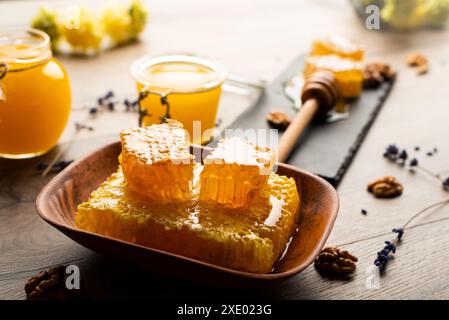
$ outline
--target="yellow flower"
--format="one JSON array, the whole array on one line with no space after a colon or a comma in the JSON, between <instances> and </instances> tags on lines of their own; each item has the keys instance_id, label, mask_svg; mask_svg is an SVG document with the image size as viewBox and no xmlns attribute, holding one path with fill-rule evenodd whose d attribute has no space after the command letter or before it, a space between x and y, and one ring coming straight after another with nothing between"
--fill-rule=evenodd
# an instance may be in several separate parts
<instances>
[{"instance_id":1,"label":"yellow flower","mask_svg":"<svg viewBox=\"0 0 449 320\"><path fill-rule=\"evenodd\" d=\"M63 30L67 42L72 45L73 48L85 52L90 49L96 51L97 51L101 43L103 35L103 28L97 16L84 7L75 6L70 8L70 11L66 17Z\"/></svg>"},{"instance_id":2,"label":"yellow flower","mask_svg":"<svg viewBox=\"0 0 449 320\"><path fill-rule=\"evenodd\" d=\"M130 33L132 37L137 37L143 30L147 21L148 15L148 11L145 7L140 0L133 0L129 9L129 15L131 16L131 20Z\"/></svg>"},{"instance_id":3,"label":"yellow flower","mask_svg":"<svg viewBox=\"0 0 449 320\"><path fill-rule=\"evenodd\" d=\"M105 9L102 15L102 20L105 31L115 44L122 44L136 39L143 30L146 23L148 13L146 9L140 1L136 0L131 2L130 7L120 6L112 6Z\"/></svg>"},{"instance_id":4,"label":"yellow flower","mask_svg":"<svg viewBox=\"0 0 449 320\"><path fill-rule=\"evenodd\" d=\"M58 23L59 18L57 12L49 9L45 7L40 7L38 13L32 21L32 27L46 32L49 36L52 42L52 46L55 47L61 36L60 23Z\"/></svg>"},{"instance_id":5,"label":"yellow flower","mask_svg":"<svg viewBox=\"0 0 449 320\"><path fill-rule=\"evenodd\" d=\"M129 30L131 23L131 19L127 12L126 8L114 6L115 7L109 7L104 10L102 17L102 21L106 34L108 34L114 43L121 44L129 41Z\"/></svg>"}]
</instances>

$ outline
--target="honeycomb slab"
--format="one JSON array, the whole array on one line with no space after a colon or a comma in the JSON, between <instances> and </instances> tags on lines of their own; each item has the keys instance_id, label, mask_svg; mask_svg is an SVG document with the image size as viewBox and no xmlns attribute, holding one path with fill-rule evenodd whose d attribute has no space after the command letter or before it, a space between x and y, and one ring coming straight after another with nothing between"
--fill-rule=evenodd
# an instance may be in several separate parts
<instances>
[{"instance_id":1,"label":"honeycomb slab","mask_svg":"<svg viewBox=\"0 0 449 320\"><path fill-rule=\"evenodd\" d=\"M204 202L194 198L184 203L174 202L166 205L156 202L150 202L128 188L121 170L120 169L90 195L87 201L79 205L75 221L77 226L88 231L155 248L231 268L257 273L267 273L271 271L275 262L283 252L290 237L295 231L298 216L299 198L294 179L271 173L266 184L254 195L247 208L230 208L215 205L208 201Z\"/></svg>"},{"instance_id":2,"label":"honeycomb slab","mask_svg":"<svg viewBox=\"0 0 449 320\"><path fill-rule=\"evenodd\" d=\"M312 56L307 58L304 73L305 78L317 71L324 70L332 72L339 84L341 89L341 96L344 98L352 98L357 97L361 94L363 79L363 69L361 63L350 59L342 58L336 55L323 55L321 56Z\"/></svg>"},{"instance_id":3,"label":"honeycomb slab","mask_svg":"<svg viewBox=\"0 0 449 320\"><path fill-rule=\"evenodd\" d=\"M345 38L337 35L333 35L328 37L324 39L315 40L312 45L311 56L334 55L340 56L342 58L351 59L359 61L362 61L364 57L364 50L361 46L356 44Z\"/></svg>"},{"instance_id":4,"label":"honeycomb slab","mask_svg":"<svg viewBox=\"0 0 449 320\"><path fill-rule=\"evenodd\" d=\"M266 184L271 170L274 164L274 152L269 148L262 148L242 139L233 137L221 140L218 145L211 154L204 159L204 167L201 174L200 181L200 199L204 201L212 201L221 204L233 207L239 207L246 206L252 195L256 191L260 189Z\"/></svg>"},{"instance_id":5,"label":"honeycomb slab","mask_svg":"<svg viewBox=\"0 0 449 320\"><path fill-rule=\"evenodd\" d=\"M140 194L151 200L163 202L184 201L191 199L192 190L193 168L195 163L194 158L190 153L188 136L182 126L179 122L170 120L168 123L148 126L143 128L135 128L122 131L121 136L122 151L119 157L119 161L123 170L129 188L135 192Z\"/></svg>"}]
</instances>

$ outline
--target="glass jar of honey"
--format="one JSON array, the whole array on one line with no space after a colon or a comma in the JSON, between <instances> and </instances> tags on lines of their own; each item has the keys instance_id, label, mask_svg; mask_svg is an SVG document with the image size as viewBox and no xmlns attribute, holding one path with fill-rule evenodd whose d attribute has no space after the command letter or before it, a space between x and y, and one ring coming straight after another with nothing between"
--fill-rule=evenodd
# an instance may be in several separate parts
<instances>
[{"instance_id":1,"label":"glass jar of honey","mask_svg":"<svg viewBox=\"0 0 449 320\"><path fill-rule=\"evenodd\" d=\"M139 108L141 113L140 124L144 126L162 122L168 118L180 121L189 134L191 143L202 144L209 142L213 136L219 100L221 93L221 88L227 74L226 70L219 64L196 57L184 55L166 55L168 56L152 57L147 56L135 61L131 67L131 72L137 83L137 88L140 94L141 99Z\"/></svg>"},{"instance_id":2,"label":"glass jar of honey","mask_svg":"<svg viewBox=\"0 0 449 320\"><path fill-rule=\"evenodd\" d=\"M69 79L64 68L52 55L50 47L50 40L47 34L41 31L33 29L23 30L0 32L0 157L17 159L34 157L45 153L55 146L66 125L70 113L71 93Z\"/></svg>"}]
</instances>

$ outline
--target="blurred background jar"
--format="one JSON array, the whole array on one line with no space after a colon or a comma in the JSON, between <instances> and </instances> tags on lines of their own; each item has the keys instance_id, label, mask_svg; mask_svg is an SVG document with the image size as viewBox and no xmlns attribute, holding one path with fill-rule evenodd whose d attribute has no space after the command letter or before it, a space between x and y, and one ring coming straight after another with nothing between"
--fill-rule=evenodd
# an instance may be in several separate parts
<instances>
[{"instance_id":1,"label":"blurred background jar","mask_svg":"<svg viewBox=\"0 0 449 320\"><path fill-rule=\"evenodd\" d=\"M372 5L378 6L380 10L381 29L387 28L399 30L409 30L419 28L443 28L449 15L449 0L350 0L358 15L364 20L367 16L365 10L367 6Z\"/></svg>"},{"instance_id":2,"label":"blurred background jar","mask_svg":"<svg viewBox=\"0 0 449 320\"><path fill-rule=\"evenodd\" d=\"M35 29L25 29L27 30L0 31L0 157L17 159L34 157L45 153L55 146L67 123L70 111L71 99L71 93L68 75L60 62L53 58L50 46L50 40L47 34Z\"/></svg>"}]
</instances>

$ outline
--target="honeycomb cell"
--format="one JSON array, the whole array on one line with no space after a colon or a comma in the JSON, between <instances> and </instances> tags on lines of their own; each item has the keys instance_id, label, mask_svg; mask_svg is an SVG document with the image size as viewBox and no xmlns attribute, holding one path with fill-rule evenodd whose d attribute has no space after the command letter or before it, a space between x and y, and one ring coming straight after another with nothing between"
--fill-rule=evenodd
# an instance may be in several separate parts
<instances>
[{"instance_id":1,"label":"honeycomb cell","mask_svg":"<svg viewBox=\"0 0 449 320\"><path fill-rule=\"evenodd\" d=\"M282 254L291 235L295 232L298 216L299 198L294 179L271 173L266 184L254 194L246 208L233 208L217 205L209 201L199 201L195 195L190 201L164 204L149 201L128 188L121 170L120 169L90 195L87 201L79 205L75 220L77 226L88 231L134 243L155 248L231 268L257 273L267 273L271 271L275 262Z\"/></svg>"},{"instance_id":2,"label":"honeycomb cell","mask_svg":"<svg viewBox=\"0 0 449 320\"><path fill-rule=\"evenodd\" d=\"M215 150L208 156L204 160L204 167L201 174L200 181L200 199L204 201L209 200L225 205L233 207L241 207L247 205L249 199L254 192L260 189L266 184L271 170L274 164L274 152L269 148L262 148L242 139L236 137L221 140Z\"/></svg>"},{"instance_id":3,"label":"honeycomb cell","mask_svg":"<svg viewBox=\"0 0 449 320\"><path fill-rule=\"evenodd\" d=\"M339 84L341 89L341 96L344 98L352 98L357 97L361 94L363 78L363 69L361 63L350 59L342 58L336 55L325 55L321 56L312 56L307 58L304 73L305 78L306 78L316 71L325 70L332 72Z\"/></svg>"},{"instance_id":4,"label":"honeycomb cell","mask_svg":"<svg viewBox=\"0 0 449 320\"><path fill-rule=\"evenodd\" d=\"M122 131L121 136L122 151L119 158L128 187L135 192L149 199L162 202L185 201L191 198L192 190L193 168L195 164L194 157L190 153L188 136L180 123L169 119L169 123L153 125L142 128L135 128Z\"/></svg>"}]
</instances>

